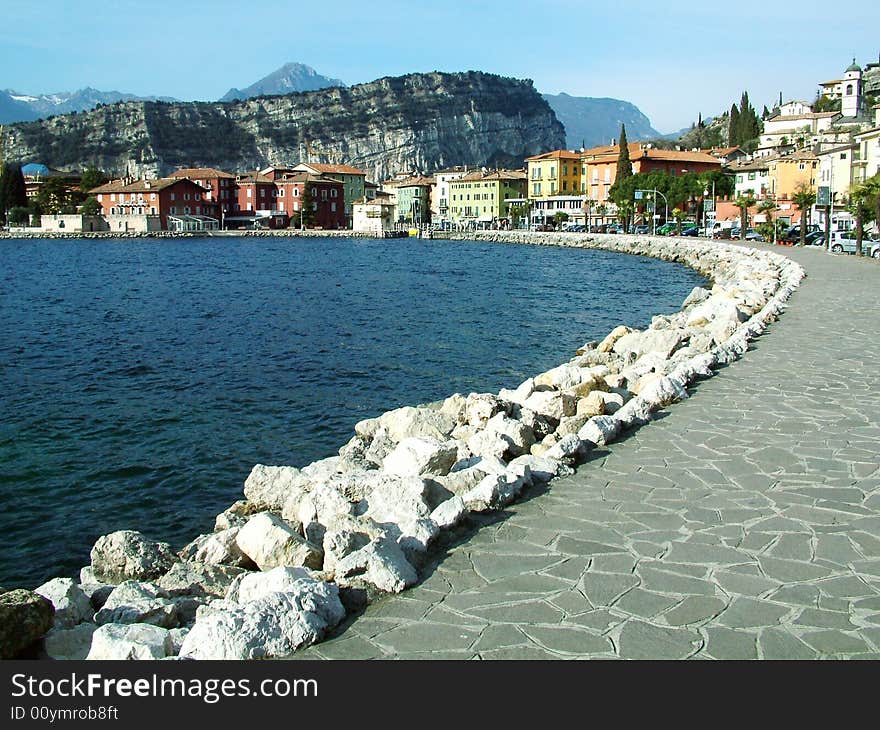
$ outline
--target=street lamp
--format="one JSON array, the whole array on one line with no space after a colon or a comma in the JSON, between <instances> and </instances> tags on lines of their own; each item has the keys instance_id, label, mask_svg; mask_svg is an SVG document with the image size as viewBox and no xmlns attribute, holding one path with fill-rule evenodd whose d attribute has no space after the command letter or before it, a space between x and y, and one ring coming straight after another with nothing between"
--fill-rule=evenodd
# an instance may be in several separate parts
<instances>
[{"instance_id":1,"label":"street lamp","mask_svg":"<svg viewBox=\"0 0 880 730\"><path fill-rule=\"evenodd\" d=\"M652 230L652 235L656 235L656 197L658 194L664 199L665 207L665 215L664 222L668 221L668 200L664 194L655 189L648 190L636 190L635 200L641 200L644 193L653 193L654 197L654 202L652 218L653 227Z\"/></svg>"}]
</instances>

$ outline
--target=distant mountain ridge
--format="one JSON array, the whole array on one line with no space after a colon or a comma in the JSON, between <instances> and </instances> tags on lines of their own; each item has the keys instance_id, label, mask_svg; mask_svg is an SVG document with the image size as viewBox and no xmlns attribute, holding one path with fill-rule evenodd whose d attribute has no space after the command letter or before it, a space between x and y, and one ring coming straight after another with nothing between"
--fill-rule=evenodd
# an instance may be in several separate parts
<instances>
[{"instance_id":1,"label":"distant mountain ridge","mask_svg":"<svg viewBox=\"0 0 880 730\"><path fill-rule=\"evenodd\" d=\"M176 101L171 97L141 96L115 91L106 92L88 87L76 91L34 95L21 93L10 89L0 90L0 124L7 124L22 121L31 121L65 113L90 111L99 104L110 104L122 101Z\"/></svg>"},{"instance_id":2,"label":"distant mountain ridge","mask_svg":"<svg viewBox=\"0 0 880 730\"><path fill-rule=\"evenodd\" d=\"M626 125L627 138L631 141L648 140L660 137L661 133L652 127L649 118L630 102L609 98L579 97L571 96L565 93L555 95L547 94L542 95L566 129L566 147L570 149L579 149L582 145L586 148L607 144L620 136L621 123Z\"/></svg>"},{"instance_id":3,"label":"distant mountain ridge","mask_svg":"<svg viewBox=\"0 0 880 730\"><path fill-rule=\"evenodd\" d=\"M335 87L346 87L345 83L338 79L329 78L318 73L315 69L302 63L290 62L244 89L231 88L220 100L224 102L248 99L259 96L287 94L297 92L311 91Z\"/></svg>"}]
</instances>

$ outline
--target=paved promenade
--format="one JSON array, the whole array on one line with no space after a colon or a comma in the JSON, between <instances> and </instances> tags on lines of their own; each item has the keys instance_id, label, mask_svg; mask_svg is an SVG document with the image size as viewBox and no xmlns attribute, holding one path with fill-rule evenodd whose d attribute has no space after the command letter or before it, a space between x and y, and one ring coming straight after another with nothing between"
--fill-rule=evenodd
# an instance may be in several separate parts
<instances>
[{"instance_id":1,"label":"paved promenade","mask_svg":"<svg viewBox=\"0 0 880 730\"><path fill-rule=\"evenodd\" d=\"M818 249L776 249L805 266L808 276L790 301L789 310L758 339L744 358L697 385L693 398L668 410L666 416L604 450L570 476L510 507L500 518L453 546L419 586L371 606L336 637L301 654L300 658L429 658L487 659L682 658L749 659L880 658L880 310L880 266L874 261L828 255Z\"/></svg>"}]
</instances>

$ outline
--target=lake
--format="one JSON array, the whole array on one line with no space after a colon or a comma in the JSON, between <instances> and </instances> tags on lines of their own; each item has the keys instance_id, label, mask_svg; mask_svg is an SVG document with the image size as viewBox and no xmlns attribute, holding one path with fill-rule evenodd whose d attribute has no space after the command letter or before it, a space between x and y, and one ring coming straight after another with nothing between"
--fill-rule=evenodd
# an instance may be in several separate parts
<instances>
[{"instance_id":1,"label":"lake","mask_svg":"<svg viewBox=\"0 0 880 730\"><path fill-rule=\"evenodd\" d=\"M199 533L212 530L214 516L240 497L243 483L254 463L301 465L333 454L352 436L354 423L396 407L439 400L455 392L497 392L573 357L575 348L621 324L644 328L654 314L674 312L702 276L679 265L617 253L564 248L416 239L282 238L0 240L0 561L0 585L33 587L53 576L76 576L97 536L119 529L136 529L179 548Z\"/></svg>"}]
</instances>

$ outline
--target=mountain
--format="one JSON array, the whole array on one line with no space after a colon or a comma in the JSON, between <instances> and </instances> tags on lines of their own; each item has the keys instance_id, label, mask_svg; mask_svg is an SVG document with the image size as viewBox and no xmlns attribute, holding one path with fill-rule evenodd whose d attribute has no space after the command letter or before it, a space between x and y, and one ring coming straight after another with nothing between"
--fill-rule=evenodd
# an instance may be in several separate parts
<instances>
[{"instance_id":1,"label":"mountain","mask_svg":"<svg viewBox=\"0 0 880 730\"><path fill-rule=\"evenodd\" d=\"M609 144L611 140L619 137L622 123L626 125L627 138L631 141L652 139L660 136L659 132L652 128L650 121L636 106L629 102L610 98L575 97L564 93L554 95L542 94L566 129L566 148L573 149Z\"/></svg>"},{"instance_id":2,"label":"mountain","mask_svg":"<svg viewBox=\"0 0 880 730\"><path fill-rule=\"evenodd\" d=\"M219 101L226 101L241 100L259 96L289 94L287 93L310 91L333 87L344 87L342 80L329 78L317 73L314 69L304 64L291 62L286 64L277 70L244 89L231 88Z\"/></svg>"},{"instance_id":3,"label":"mountain","mask_svg":"<svg viewBox=\"0 0 880 730\"><path fill-rule=\"evenodd\" d=\"M352 164L366 171L371 179L382 180L394 173L416 171L427 173L452 165L521 167L525 157L565 145L564 129L545 100L535 90L532 82L472 71L461 73L428 73L381 79L362 85L228 102L126 102L104 106L88 112L11 125L4 130L4 157L10 161L40 162L60 169L95 165L111 174L164 175L180 167L213 167L234 171L255 170L270 164L294 164L304 159Z\"/></svg>"},{"instance_id":4,"label":"mountain","mask_svg":"<svg viewBox=\"0 0 880 730\"><path fill-rule=\"evenodd\" d=\"M60 92L49 94L34 95L22 94L12 90L0 90L0 125L21 121L29 121L55 115L92 110L99 104L110 104L122 101L175 101L170 97L145 97L114 91L105 92L87 87L73 92Z\"/></svg>"}]
</instances>

